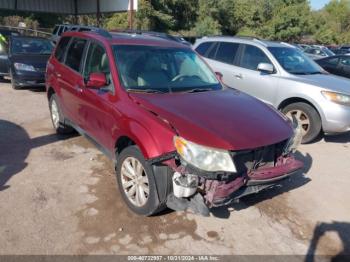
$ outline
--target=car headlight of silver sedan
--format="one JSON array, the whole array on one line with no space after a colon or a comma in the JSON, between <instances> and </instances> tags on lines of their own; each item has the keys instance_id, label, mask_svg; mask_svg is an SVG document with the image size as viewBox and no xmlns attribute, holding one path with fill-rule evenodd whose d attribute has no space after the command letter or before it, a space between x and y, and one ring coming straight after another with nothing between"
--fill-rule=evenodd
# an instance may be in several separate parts
<instances>
[{"instance_id":1,"label":"car headlight of silver sedan","mask_svg":"<svg viewBox=\"0 0 350 262\"><path fill-rule=\"evenodd\" d=\"M185 161L194 166L205 171L213 172L220 171L233 172L237 172L236 168L230 155L228 151L220 149L217 149L196 144L192 142L188 141L181 137L175 135L174 140L174 145L178 153Z\"/></svg>"},{"instance_id":2,"label":"car headlight of silver sedan","mask_svg":"<svg viewBox=\"0 0 350 262\"><path fill-rule=\"evenodd\" d=\"M350 95L345 94L336 92L326 91L321 91L324 97L330 101L331 101L335 103L343 105L350 106Z\"/></svg>"}]
</instances>

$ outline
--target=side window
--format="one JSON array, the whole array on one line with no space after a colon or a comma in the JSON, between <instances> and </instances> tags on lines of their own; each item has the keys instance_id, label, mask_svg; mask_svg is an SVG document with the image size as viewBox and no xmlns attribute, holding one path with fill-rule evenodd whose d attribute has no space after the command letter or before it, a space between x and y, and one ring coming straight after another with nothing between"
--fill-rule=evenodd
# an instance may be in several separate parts
<instances>
[{"instance_id":1,"label":"side window","mask_svg":"<svg viewBox=\"0 0 350 262\"><path fill-rule=\"evenodd\" d=\"M233 64L235 57L239 46L240 45L236 43L224 42L220 42L220 44L216 53L215 61L216 60L224 63Z\"/></svg>"},{"instance_id":2,"label":"side window","mask_svg":"<svg viewBox=\"0 0 350 262\"><path fill-rule=\"evenodd\" d=\"M336 66L338 64L339 60L339 58L329 58L331 59L327 59L325 62L327 63L325 64L332 65Z\"/></svg>"},{"instance_id":3,"label":"side window","mask_svg":"<svg viewBox=\"0 0 350 262\"><path fill-rule=\"evenodd\" d=\"M350 66L350 58L343 58L340 60L342 65Z\"/></svg>"},{"instance_id":4,"label":"side window","mask_svg":"<svg viewBox=\"0 0 350 262\"><path fill-rule=\"evenodd\" d=\"M84 39L76 39L78 38L74 39L70 45L69 49L68 49L65 63L67 66L78 72L80 72L80 67L82 60L85 46L87 41Z\"/></svg>"},{"instance_id":5,"label":"side window","mask_svg":"<svg viewBox=\"0 0 350 262\"><path fill-rule=\"evenodd\" d=\"M206 55L206 57L211 59L215 59L217 49L218 45L218 42L213 42L213 44L209 50L207 51L209 51Z\"/></svg>"},{"instance_id":6,"label":"side window","mask_svg":"<svg viewBox=\"0 0 350 262\"><path fill-rule=\"evenodd\" d=\"M250 45L245 45L244 51L241 59L241 63L240 65L241 67L253 70L257 70L259 63L271 63L270 61L263 51L257 47Z\"/></svg>"},{"instance_id":7,"label":"side window","mask_svg":"<svg viewBox=\"0 0 350 262\"><path fill-rule=\"evenodd\" d=\"M205 56L205 54L208 50L212 44L212 42L204 42L206 43L201 43L196 49L196 50L200 55Z\"/></svg>"},{"instance_id":8,"label":"side window","mask_svg":"<svg viewBox=\"0 0 350 262\"><path fill-rule=\"evenodd\" d=\"M65 51L69 42L71 38L69 37L62 37L57 46L55 51L55 55L56 59L60 62L63 62Z\"/></svg>"},{"instance_id":9,"label":"side window","mask_svg":"<svg viewBox=\"0 0 350 262\"><path fill-rule=\"evenodd\" d=\"M110 83L110 68L107 54L104 48L100 45L95 43L91 43L88 50L84 71L84 78L87 79L91 73L104 73L106 76L108 83Z\"/></svg>"}]
</instances>

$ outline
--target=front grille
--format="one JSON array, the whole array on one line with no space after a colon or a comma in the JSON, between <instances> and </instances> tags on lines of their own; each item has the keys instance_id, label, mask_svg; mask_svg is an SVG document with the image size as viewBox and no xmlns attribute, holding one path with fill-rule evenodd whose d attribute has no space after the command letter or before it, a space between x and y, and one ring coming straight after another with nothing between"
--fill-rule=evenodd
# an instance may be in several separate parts
<instances>
[{"instance_id":1,"label":"front grille","mask_svg":"<svg viewBox=\"0 0 350 262\"><path fill-rule=\"evenodd\" d=\"M287 140L282 141L282 142L254 149L249 150L235 151L231 152L232 158L235 164L238 173L248 173L252 170L262 167L269 167L274 166L277 160L282 154L285 146L287 142Z\"/></svg>"}]
</instances>

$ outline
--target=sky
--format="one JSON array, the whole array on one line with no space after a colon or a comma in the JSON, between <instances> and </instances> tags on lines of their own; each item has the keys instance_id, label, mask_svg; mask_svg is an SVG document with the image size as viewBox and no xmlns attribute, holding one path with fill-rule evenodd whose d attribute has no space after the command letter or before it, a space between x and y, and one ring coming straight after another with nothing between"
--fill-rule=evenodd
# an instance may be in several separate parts
<instances>
[{"instance_id":1,"label":"sky","mask_svg":"<svg viewBox=\"0 0 350 262\"><path fill-rule=\"evenodd\" d=\"M324 8L324 5L328 3L331 0L310 0L311 6L313 10L318 10L322 8L323 6Z\"/></svg>"}]
</instances>

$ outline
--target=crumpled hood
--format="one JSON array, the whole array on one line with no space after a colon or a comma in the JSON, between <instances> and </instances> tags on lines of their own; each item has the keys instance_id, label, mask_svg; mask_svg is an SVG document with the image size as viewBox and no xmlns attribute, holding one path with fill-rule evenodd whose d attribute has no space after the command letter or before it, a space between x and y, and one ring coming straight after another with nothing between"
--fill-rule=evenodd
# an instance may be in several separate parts
<instances>
[{"instance_id":1,"label":"crumpled hood","mask_svg":"<svg viewBox=\"0 0 350 262\"><path fill-rule=\"evenodd\" d=\"M349 79L334 75L328 74L316 74L314 75L296 75L292 77L294 78L289 78L303 83L305 83L317 86L334 91L343 93L350 94L350 81Z\"/></svg>"},{"instance_id":2,"label":"crumpled hood","mask_svg":"<svg viewBox=\"0 0 350 262\"><path fill-rule=\"evenodd\" d=\"M254 98L235 90L228 89L221 91L212 91L196 93L149 94L139 93L130 93L131 98L147 110L151 111L167 121L177 130L178 134L186 139L202 145L229 150L238 150L255 148L280 142L288 138L292 135L292 130L289 122L273 109Z\"/></svg>"}]
</instances>

